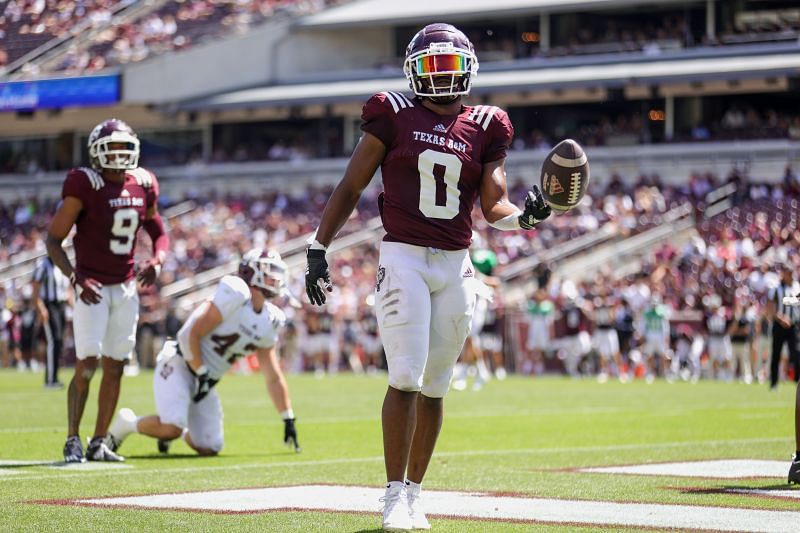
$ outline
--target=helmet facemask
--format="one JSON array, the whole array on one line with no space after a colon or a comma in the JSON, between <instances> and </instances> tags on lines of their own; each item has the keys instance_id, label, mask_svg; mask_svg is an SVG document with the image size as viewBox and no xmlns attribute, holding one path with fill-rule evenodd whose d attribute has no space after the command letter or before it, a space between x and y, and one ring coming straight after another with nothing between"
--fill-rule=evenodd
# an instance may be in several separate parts
<instances>
[{"instance_id":1,"label":"helmet facemask","mask_svg":"<svg viewBox=\"0 0 800 533\"><path fill-rule=\"evenodd\" d=\"M96 126L89 136L88 145L88 150L92 167L98 170L132 170L138 168L140 149L140 141L127 124L112 118Z\"/></svg>"},{"instance_id":2,"label":"helmet facemask","mask_svg":"<svg viewBox=\"0 0 800 533\"><path fill-rule=\"evenodd\" d=\"M276 251L266 251L259 249L254 249L245 254L240 264L238 275L250 285L258 290L268 299L288 295L287 278L287 265Z\"/></svg>"},{"instance_id":3,"label":"helmet facemask","mask_svg":"<svg viewBox=\"0 0 800 533\"><path fill-rule=\"evenodd\" d=\"M469 94L471 87L472 78L478 71L478 59L470 49L457 48L452 42L433 42L424 49L407 54L404 64L404 71L412 89L417 96L429 98L437 103L450 103L460 96Z\"/></svg>"}]
</instances>

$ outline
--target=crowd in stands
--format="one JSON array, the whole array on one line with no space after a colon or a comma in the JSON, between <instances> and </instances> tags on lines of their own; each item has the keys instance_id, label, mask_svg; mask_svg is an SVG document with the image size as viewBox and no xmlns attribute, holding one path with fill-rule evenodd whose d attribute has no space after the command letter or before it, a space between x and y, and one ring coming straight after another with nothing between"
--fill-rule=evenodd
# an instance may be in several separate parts
<instances>
[{"instance_id":1,"label":"crowd in stands","mask_svg":"<svg viewBox=\"0 0 800 533\"><path fill-rule=\"evenodd\" d=\"M292 16L314 13L333 3L323 0L190 0L183 2L166 2L162 7L135 20L109 27L97 37L89 48L76 48L71 50L57 68L69 72L89 72L112 66L141 61L151 56L184 49L196 44L244 32L250 27L275 16L287 15Z\"/></svg>"},{"instance_id":2,"label":"crowd in stands","mask_svg":"<svg viewBox=\"0 0 800 533\"><path fill-rule=\"evenodd\" d=\"M544 300L553 302L554 312L550 318L555 341L547 351L522 344L516 362L521 373L536 373L563 367L572 376L595 375L603 381L611 374L625 381L636 377L697 380L703 378L738 379L746 383L763 382L769 377L770 343L770 323L765 312L769 291L779 283L782 267L800 273L800 190L797 176L788 168L783 185L778 187L740 183L735 198L736 206L699 224L695 235L684 243L666 242L644 257L639 272L620 276L611 271L604 271L577 283L561 280L556 275L545 286L547 290ZM620 341L619 353L609 363L596 345L597 319L616 329ZM663 348L656 354L648 335L647 313L662 309L669 327L664 330ZM541 305L532 305L516 316L526 333L541 322ZM696 198L713 183L703 183L706 177L696 176L689 182ZM783 359L780 372L783 378L791 377L796 370ZM577 317L574 332L563 322L574 309ZM599 309L605 310L613 309L613 320L598 319ZM721 350L718 343L724 337L733 349ZM568 342L570 334L582 338L582 342Z\"/></svg>"},{"instance_id":3,"label":"crowd in stands","mask_svg":"<svg viewBox=\"0 0 800 533\"><path fill-rule=\"evenodd\" d=\"M13 61L51 39L67 37L89 29L102 29L91 43L78 43L70 48L55 69L72 73L97 71L106 67L140 61L152 56L186 48L201 42L239 33L274 16L310 14L344 2L341 0L190 0L155 3L153 10L132 20L111 18L121 8L134 4L135 0L9 0L0 14L0 34L8 37L0 40L0 66ZM800 21L795 10L739 11L720 21L718 35L711 40L705 36L704 10L698 9L690 14L674 11L607 16L590 13L556 15L550 48L543 51L539 45L538 22L534 19L527 21L531 28L520 35L516 21L505 21L489 26L466 26L467 33L482 55L483 61L636 52L654 56L674 50L702 46L794 40L800 38ZM38 74L34 68L29 74Z\"/></svg>"},{"instance_id":4,"label":"crowd in stands","mask_svg":"<svg viewBox=\"0 0 800 533\"><path fill-rule=\"evenodd\" d=\"M121 7L130 4L132 0L9 0L0 7L0 67L18 59L27 53L52 39L63 38L74 35L78 32L107 25L111 21L113 13Z\"/></svg>"},{"instance_id":5,"label":"crowd in stands","mask_svg":"<svg viewBox=\"0 0 800 533\"><path fill-rule=\"evenodd\" d=\"M642 315L654 301L671 309L673 326L668 355L682 354L678 337L703 338L702 317L715 297L731 313L735 302L748 302L756 313L762 310L765 291L775 279L774 266L784 260L797 261L796 250L800 248L800 232L796 231L800 182L789 168L783 186L741 184L737 207L699 224L697 235L685 244L667 243L645 258L640 274L615 277L614 272L603 272L595 278L576 283L559 279L557 267L543 264L531 273L554 303L554 322L562 320L570 306L579 306L586 317L580 328L590 334L597 297L616 296L620 310L627 303L633 329L614 364L601 367L591 344L584 343L585 353L576 353L556 336L551 348L536 354L525 346L526 308L501 310L500 335L506 343L506 368L525 374L566 371L572 374L623 374L626 379L655 375L711 378L715 371L701 347L696 364L678 356L649 368L640 327ZM297 197L273 191L256 196L197 193L188 198L167 199L170 203L191 201L194 206L169 219L173 250L160 278L163 286L237 259L243 251L253 246L274 246L311 232L331 189L311 187ZM336 290L325 310L285 305L290 321L282 345L282 355L289 370L323 373L345 370L361 371L381 367L380 346L371 308L377 261L377 247L372 243L349 248L332 256L332 274ZM712 175L695 175L682 187L666 187L654 176L644 176L629 185L616 176L604 181L597 180L583 204L568 215L554 216L534 234L490 231L480 217L476 217L476 241L497 253L497 275L514 262L603 227L622 238L658 223L662 213L686 201L701 206L704 196L720 184ZM18 253L43 250L42 235L54 206L52 202L32 200L0 206L0 266ZM175 332L190 309L179 306L179 301L162 299L156 291L143 293L137 354L142 365L150 367L164 337ZM0 360L7 366L14 357L14 329L25 303L23 290L28 280L21 278L0 288L4 326L0 341ZM377 214L376 189L369 189L344 232L357 230ZM294 272L289 284L297 298L303 300L303 272ZM743 380L748 373L734 365L718 376L729 380L738 371ZM522 182L512 182L510 194L519 198L527 187ZM765 376L758 358L748 380ZM147 243L142 238L141 253L146 255ZM503 305L501 293L494 305ZM519 335L508 334L516 326ZM492 364L503 365L502 357Z\"/></svg>"}]
</instances>

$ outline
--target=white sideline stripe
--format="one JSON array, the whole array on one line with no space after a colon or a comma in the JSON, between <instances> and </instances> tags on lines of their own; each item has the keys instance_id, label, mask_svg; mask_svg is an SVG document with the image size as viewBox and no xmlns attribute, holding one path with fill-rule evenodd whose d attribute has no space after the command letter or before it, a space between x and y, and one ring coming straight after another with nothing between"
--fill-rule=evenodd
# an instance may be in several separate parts
<instances>
[{"instance_id":1,"label":"white sideline stripe","mask_svg":"<svg viewBox=\"0 0 800 533\"><path fill-rule=\"evenodd\" d=\"M775 490L753 489L730 489L725 492L754 496L787 498L794 499L800 499L800 490L786 489L788 490Z\"/></svg>"},{"instance_id":2,"label":"white sideline stripe","mask_svg":"<svg viewBox=\"0 0 800 533\"><path fill-rule=\"evenodd\" d=\"M84 463L66 463L62 461L57 462L52 462L46 467L51 469L66 470L91 471L102 471L100 472L111 470L130 469L135 468L131 465L117 462L106 462L88 461Z\"/></svg>"},{"instance_id":3,"label":"white sideline stripe","mask_svg":"<svg viewBox=\"0 0 800 533\"><path fill-rule=\"evenodd\" d=\"M573 447L529 448L498 450L441 451L435 453L435 457L454 457L510 455L542 455L565 452L572 453L645 449L694 448L701 446L733 445L759 443L790 443L789 437L737 439L727 440L710 440L675 442ZM290 467L321 466L327 465L378 462L383 462L383 456L347 458L301 461L294 460L271 463L250 463L235 465L229 465L163 468L164 467L144 468L138 467L114 473L116 475L140 474L149 475L154 471L160 474L205 472L221 470L251 470ZM36 480L72 477L89 477L95 475L107 475L103 472L85 472L85 473L41 475L26 476L24 480Z\"/></svg>"},{"instance_id":4,"label":"white sideline stripe","mask_svg":"<svg viewBox=\"0 0 800 533\"><path fill-rule=\"evenodd\" d=\"M579 167L587 163L587 157L585 153L578 158L565 158L557 154L552 154L551 160L556 164L562 167L571 168Z\"/></svg>"},{"instance_id":5,"label":"white sideline stripe","mask_svg":"<svg viewBox=\"0 0 800 533\"><path fill-rule=\"evenodd\" d=\"M582 501L539 498L494 496L480 493L468 493L445 491L426 491L425 496L425 508L428 515L462 518L529 521L559 523L730 531L769 532L795 532L800 524L800 512L675 505ZM101 506L116 505L139 507L145 509L192 509L206 511L256 512L283 509L300 509L314 511L362 512L377 513L378 501L385 489L363 487L310 485L304 486L233 490L77 500L76 503Z\"/></svg>"},{"instance_id":6,"label":"white sideline stripe","mask_svg":"<svg viewBox=\"0 0 800 533\"><path fill-rule=\"evenodd\" d=\"M648 475L657 476L698 477L727 478L731 479L759 477L770 477L785 478L788 471L789 460L783 461L736 459L732 460L695 461L603 467L583 468L579 472L596 473Z\"/></svg>"}]
</instances>

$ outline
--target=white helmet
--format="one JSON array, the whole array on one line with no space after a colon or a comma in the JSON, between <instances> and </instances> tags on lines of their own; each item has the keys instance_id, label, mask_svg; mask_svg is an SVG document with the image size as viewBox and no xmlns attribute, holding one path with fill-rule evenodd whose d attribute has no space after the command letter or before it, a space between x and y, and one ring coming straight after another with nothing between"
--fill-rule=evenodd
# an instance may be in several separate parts
<instances>
[{"instance_id":1,"label":"white helmet","mask_svg":"<svg viewBox=\"0 0 800 533\"><path fill-rule=\"evenodd\" d=\"M118 119L109 119L95 126L89 136L87 144L92 167L97 170L105 169L120 170L132 170L138 167L140 151L140 142L132 128L124 122ZM110 148L111 143L125 144L124 148Z\"/></svg>"},{"instance_id":2,"label":"white helmet","mask_svg":"<svg viewBox=\"0 0 800 533\"><path fill-rule=\"evenodd\" d=\"M277 251L256 248L245 253L240 262L238 274L248 285L261 289L271 298L288 294L287 281L287 266Z\"/></svg>"}]
</instances>

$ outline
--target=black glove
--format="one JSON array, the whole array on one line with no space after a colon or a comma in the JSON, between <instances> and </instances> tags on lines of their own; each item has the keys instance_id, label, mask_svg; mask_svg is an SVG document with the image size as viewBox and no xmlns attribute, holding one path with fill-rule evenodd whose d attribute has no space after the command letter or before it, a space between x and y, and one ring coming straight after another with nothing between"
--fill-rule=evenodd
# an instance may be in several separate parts
<instances>
[{"instance_id":1,"label":"black glove","mask_svg":"<svg viewBox=\"0 0 800 533\"><path fill-rule=\"evenodd\" d=\"M90 278L73 271L70 277L70 281L75 291L75 293L86 305L92 305L100 302L102 298L102 284L94 278Z\"/></svg>"},{"instance_id":2,"label":"black glove","mask_svg":"<svg viewBox=\"0 0 800 533\"><path fill-rule=\"evenodd\" d=\"M537 223L542 221L549 217L551 213L551 207L546 203L542 194L538 186L534 185L531 191L528 191L525 201L525 208L519 218L520 227L525 230L531 230Z\"/></svg>"},{"instance_id":3,"label":"black glove","mask_svg":"<svg viewBox=\"0 0 800 533\"><path fill-rule=\"evenodd\" d=\"M292 419L284 419L284 442L288 447L292 447L296 453L300 453L301 449L298 442L297 433L294 425L295 419L291 418Z\"/></svg>"},{"instance_id":4,"label":"black glove","mask_svg":"<svg viewBox=\"0 0 800 533\"><path fill-rule=\"evenodd\" d=\"M307 267L305 275L306 291L310 302L315 305L323 305L326 300L325 293L319 283L321 279L324 285L325 291L332 292L332 287L329 269L325 254L325 250L308 248L307 253Z\"/></svg>"},{"instance_id":5,"label":"black glove","mask_svg":"<svg viewBox=\"0 0 800 533\"><path fill-rule=\"evenodd\" d=\"M216 381L210 379L208 371L201 374L196 374L195 392L193 398L193 402L199 402L208 395Z\"/></svg>"}]
</instances>

